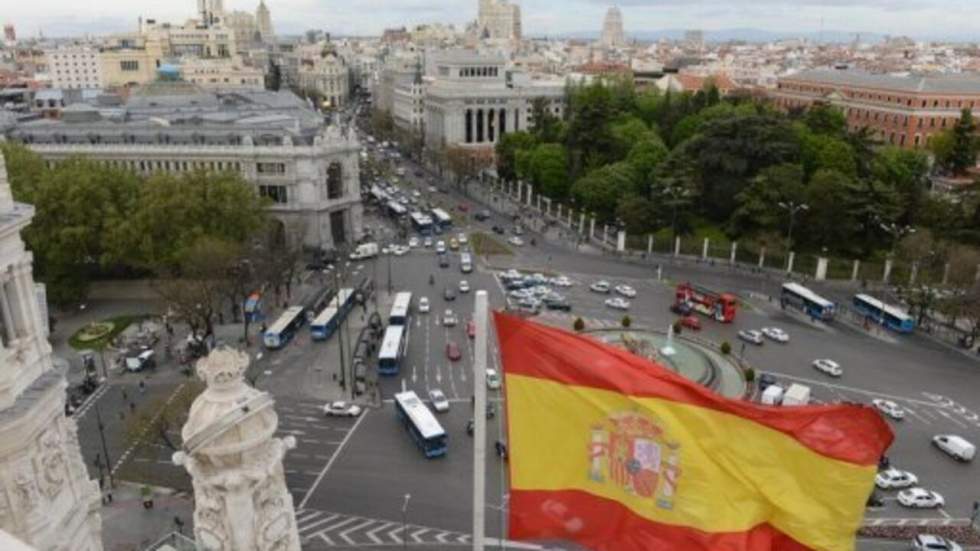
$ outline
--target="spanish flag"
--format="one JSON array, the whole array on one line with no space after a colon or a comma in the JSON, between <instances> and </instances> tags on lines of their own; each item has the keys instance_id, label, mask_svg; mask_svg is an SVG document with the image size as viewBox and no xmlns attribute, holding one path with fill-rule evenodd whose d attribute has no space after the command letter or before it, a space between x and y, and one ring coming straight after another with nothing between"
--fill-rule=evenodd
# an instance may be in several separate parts
<instances>
[{"instance_id":1,"label":"spanish flag","mask_svg":"<svg viewBox=\"0 0 980 551\"><path fill-rule=\"evenodd\" d=\"M879 414L868 407L845 405L772 407L724 398L652 362L596 340L500 313L494 314L504 370L510 456L509 531L512 539L568 540L594 550L851 550L874 482L878 460L893 440L893 432Z\"/></svg>"}]
</instances>

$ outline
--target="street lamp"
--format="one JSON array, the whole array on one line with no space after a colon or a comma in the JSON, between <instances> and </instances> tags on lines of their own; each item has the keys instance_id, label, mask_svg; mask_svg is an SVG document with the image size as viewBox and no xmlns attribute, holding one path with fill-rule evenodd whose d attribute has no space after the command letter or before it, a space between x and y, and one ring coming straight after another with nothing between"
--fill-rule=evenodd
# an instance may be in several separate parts
<instances>
[{"instance_id":1,"label":"street lamp","mask_svg":"<svg viewBox=\"0 0 980 551\"><path fill-rule=\"evenodd\" d=\"M403 524L402 529L402 535L403 549L407 549L407 510L411 494L407 493L404 496L404 500L403 505L401 511Z\"/></svg>"},{"instance_id":2,"label":"street lamp","mask_svg":"<svg viewBox=\"0 0 980 551\"><path fill-rule=\"evenodd\" d=\"M894 255L898 243L902 238L915 232L915 228L909 225L900 225L893 222L888 223L880 222L880 227L893 238L891 249L891 254Z\"/></svg>"},{"instance_id":3,"label":"street lamp","mask_svg":"<svg viewBox=\"0 0 980 551\"><path fill-rule=\"evenodd\" d=\"M792 251L792 233L796 214L801 211L807 211L810 207L804 203L799 203L792 201L782 202L782 201L777 204L782 208L788 211L789 215L789 223L787 237L787 245L789 250Z\"/></svg>"},{"instance_id":4,"label":"street lamp","mask_svg":"<svg viewBox=\"0 0 980 551\"><path fill-rule=\"evenodd\" d=\"M672 209L671 227L672 233L672 240L676 243L677 237L676 220L677 222L678 207L686 202L687 198L691 191L679 184L675 183L664 188L664 193L671 199L668 202Z\"/></svg>"}]
</instances>

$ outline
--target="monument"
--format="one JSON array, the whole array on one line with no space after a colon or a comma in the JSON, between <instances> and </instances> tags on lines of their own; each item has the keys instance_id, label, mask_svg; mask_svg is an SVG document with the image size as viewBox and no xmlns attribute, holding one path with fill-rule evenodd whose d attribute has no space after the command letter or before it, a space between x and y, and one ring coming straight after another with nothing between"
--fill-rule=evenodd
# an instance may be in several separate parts
<instances>
[{"instance_id":1,"label":"monument","mask_svg":"<svg viewBox=\"0 0 980 551\"><path fill-rule=\"evenodd\" d=\"M65 369L54 364L32 272L32 255L26 249L20 233L30 222L34 214L34 207L14 202L8 182L4 160L0 153L0 529L39 550L76 551L97 551L102 550L99 487L88 476L79 446L76 421L65 416L66 385Z\"/></svg>"},{"instance_id":2,"label":"monument","mask_svg":"<svg viewBox=\"0 0 980 551\"><path fill-rule=\"evenodd\" d=\"M192 477L195 497L195 534L198 545L209 551L300 551L300 545L292 499L286 487L282 462L286 451L296 446L294 437L274 438L279 423L271 396L246 384L243 376L250 360L247 353L222 345L197 363L197 374L208 386L191 406L188 419L182 430L183 448L172 456L174 463L185 467Z\"/></svg>"}]
</instances>

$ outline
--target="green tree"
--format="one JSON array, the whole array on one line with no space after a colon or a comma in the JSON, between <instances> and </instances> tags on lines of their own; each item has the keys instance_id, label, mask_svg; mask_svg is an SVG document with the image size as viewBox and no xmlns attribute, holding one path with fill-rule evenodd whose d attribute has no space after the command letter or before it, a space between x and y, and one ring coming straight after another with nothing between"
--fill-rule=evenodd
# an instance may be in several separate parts
<instances>
[{"instance_id":1,"label":"green tree","mask_svg":"<svg viewBox=\"0 0 980 551\"><path fill-rule=\"evenodd\" d=\"M897 221L903 224L913 224L917 223L926 198L929 184L928 177L929 161L926 155L920 151L910 150L892 146L887 146L882 148L877 152L872 167L873 178L890 188L896 193L900 211L897 217Z\"/></svg>"},{"instance_id":2,"label":"green tree","mask_svg":"<svg viewBox=\"0 0 980 551\"><path fill-rule=\"evenodd\" d=\"M857 162L852 146L842 138L834 136L814 133L804 127L800 133L801 160L807 178L820 169L835 170L851 177L856 177L858 169Z\"/></svg>"},{"instance_id":3,"label":"green tree","mask_svg":"<svg viewBox=\"0 0 980 551\"><path fill-rule=\"evenodd\" d=\"M735 197L737 208L733 213L730 222L731 228L736 235L741 234L771 231L782 231L786 224L787 212L779 206L780 202L802 203L806 192L803 183L803 168L797 164L782 164L764 168L753 181Z\"/></svg>"},{"instance_id":4,"label":"green tree","mask_svg":"<svg viewBox=\"0 0 980 551\"><path fill-rule=\"evenodd\" d=\"M975 136L976 126L973 119L972 112L969 108L964 108L961 113L961 117L953 128L953 145L950 160L950 167L954 174L959 175L965 174L967 170L976 166L977 148Z\"/></svg>"},{"instance_id":5,"label":"green tree","mask_svg":"<svg viewBox=\"0 0 980 551\"><path fill-rule=\"evenodd\" d=\"M0 153L5 157L8 177L14 199L23 203L33 204L36 191L40 184L47 174L48 170L43 160L35 153L20 143L0 141Z\"/></svg>"},{"instance_id":6,"label":"green tree","mask_svg":"<svg viewBox=\"0 0 980 551\"><path fill-rule=\"evenodd\" d=\"M625 162L621 162L604 166L589 173L575 182L571 191L577 203L587 210L595 212L600 220L609 221L613 219L619 199L628 191L633 184L635 177L631 166Z\"/></svg>"},{"instance_id":7,"label":"green tree","mask_svg":"<svg viewBox=\"0 0 980 551\"><path fill-rule=\"evenodd\" d=\"M616 207L616 217L620 219L625 223L627 231L631 234L642 234L647 233L655 227L658 220L657 208L653 201L648 198L632 193L628 193L620 197Z\"/></svg>"},{"instance_id":8,"label":"green tree","mask_svg":"<svg viewBox=\"0 0 980 551\"><path fill-rule=\"evenodd\" d=\"M524 131L516 131L503 134L495 147L497 168L497 173L499 177L506 181L513 181L517 179L516 165L517 163L516 158L518 153L522 151L531 151L537 144L537 140L530 132Z\"/></svg>"},{"instance_id":9,"label":"green tree","mask_svg":"<svg viewBox=\"0 0 980 551\"><path fill-rule=\"evenodd\" d=\"M568 122L566 140L570 155L570 173L574 177L590 169L600 167L614 160L616 142L609 125L615 116L611 91L600 80L588 85L574 88L570 93L567 118Z\"/></svg>"},{"instance_id":10,"label":"green tree","mask_svg":"<svg viewBox=\"0 0 980 551\"><path fill-rule=\"evenodd\" d=\"M804 123L811 132L818 134L839 137L845 135L847 127L846 118L840 109L831 105L824 103L816 103L807 110L804 116Z\"/></svg>"},{"instance_id":11,"label":"green tree","mask_svg":"<svg viewBox=\"0 0 980 551\"><path fill-rule=\"evenodd\" d=\"M935 134L931 138L928 144L928 148L934 156L936 164L940 167L946 170L952 170L952 162L956 140L951 128Z\"/></svg>"},{"instance_id":12,"label":"green tree","mask_svg":"<svg viewBox=\"0 0 980 551\"><path fill-rule=\"evenodd\" d=\"M812 177L806 189L806 202L810 208L805 215L799 217L806 221L806 232L799 232L793 241L799 241L818 247L825 247L834 251L840 251L857 229L857 224L850 212L842 208L848 201L852 180L846 175L833 170L819 170Z\"/></svg>"},{"instance_id":13,"label":"green tree","mask_svg":"<svg viewBox=\"0 0 980 551\"><path fill-rule=\"evenodd\" d=\"M567 176L567 153L563 145L555 143L544 143L536 146L530 156L529 165L531 180L538 191L547 197L557 200L561 200L565 198L568 192L570 183Z\"/></svg>"},{"instance_id":14,"label":"green tree","mask_svg":"<svg viewBox=\"0 0 980 551\"><path fill-rule=\"evenodd\" d=\"M490 164L488 158L478 154L464 147L454 146L445 149L445 155L447 168L452 175L455 185L466 192L470 181L477 177Z\"/></svg>"},{"instance_id":15,"label":"green tree","mask_svg":"<svg viewBox=\"0 0 980 551\"><path fill-rule=\"evenodd\" d=\"M639 117L633 116L626 116L611 125L611 131L615 144L613 155L617 160L625 158L635 144L650 137L651 133L649 128Z\"/></svg>"},{"instance_id":16,"label":"green tree","mask_svg":"<svg viewBox=\"0 0 980 551\"><path fill-rule=\"evenodd\" d=\"M625 161L632 166L637 178L635 192L645 197L649 197L650 187L654 181L657 168L666 160L670 153L665 144L652 132L648 132L640 141L636 142L630 150Z\"/></svg>"},{"instance_id":17,"label":"green tree","mask_svg":"<svg viewBox=\"0 0 980 551\"><path fill-rule=\"evenodd\" d=\"M540 142L558 142L562 140L564 130L562 122L551 110L550 99L543 97L537 97L532 99L531 104L531 117L533 121L533 125L531 129L531 134Z\"/></svg>"}]
</instances>

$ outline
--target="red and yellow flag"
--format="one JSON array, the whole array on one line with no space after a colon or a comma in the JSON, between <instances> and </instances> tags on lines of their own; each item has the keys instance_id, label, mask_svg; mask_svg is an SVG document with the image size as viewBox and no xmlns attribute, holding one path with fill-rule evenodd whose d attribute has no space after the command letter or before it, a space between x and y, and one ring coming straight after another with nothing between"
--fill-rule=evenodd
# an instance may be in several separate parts
<instances>
[{"instance_id":1,"label":"red and yellow flag","mask_svg":"<svg viewBox=\"0 0 980 551\"><path fill-rule=\"evenodd\" d=\"M847 405L772 407L724 398L654 363L595 340L497 312L495 319L504 369L510 455L510 537L517 539L568 540L595 550L851 550L873 486L878 460L893 439L893 432L877 412L865 407Z\"/></svg>"}]
</instances>

